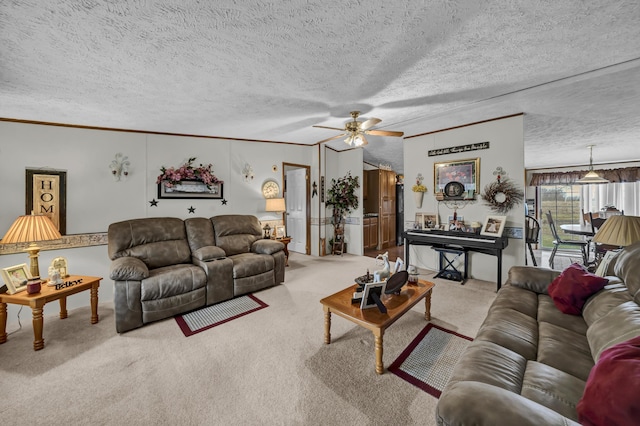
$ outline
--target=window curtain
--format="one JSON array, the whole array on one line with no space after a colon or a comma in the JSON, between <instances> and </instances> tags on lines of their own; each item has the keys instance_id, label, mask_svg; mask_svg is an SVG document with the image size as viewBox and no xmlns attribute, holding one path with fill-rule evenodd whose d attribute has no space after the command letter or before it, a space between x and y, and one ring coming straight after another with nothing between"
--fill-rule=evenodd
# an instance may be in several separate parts
<instances>
[{"instance_id":1,"label":"window curtain","mask_svg":"<svg viewBox=\"0 0 640 426\"><path fill-rule=\"evenodd\" d=\"M584 212L597 212L606 206L614 206L619 210L624 212L625 215L636 216L640 216L640 182L624 182L626 183L594 184L583 185L581 189L581 207Z\"/></svg>"},{"instance_id":2,"label":"window curtain","mask_svg":"<svg viewBox=\"0 0 640 426\"><path fill-rule=\"evenodd\" d=\"M530 186L555 185L570 185L574 184L588 172L588 169L583 171L551 172L533 173L531 179ZM594 170L599 176L603 177L613 183L626 182L635 182L640 181L640 167L629 167L625 168L604 170Z\"/></svg>"}]
</instances>

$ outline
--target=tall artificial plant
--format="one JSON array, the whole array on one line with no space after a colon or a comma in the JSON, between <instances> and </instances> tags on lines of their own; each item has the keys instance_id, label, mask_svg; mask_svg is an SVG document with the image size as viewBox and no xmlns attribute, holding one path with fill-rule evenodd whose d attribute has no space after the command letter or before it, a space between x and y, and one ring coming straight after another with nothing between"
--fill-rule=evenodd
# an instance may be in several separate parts
<instances>
[{"instance_id":1,"label":"tall artificial plant","mask_svg":"<svg viewBox=\"0 0 640 426\"><path fill-rule=\"evenodd\" d=\"M345 216L354 210L358 208L359 202L358 198L356 194L356 189L360 187L358 177L352 177L349 171L347 175L338 179L332 179L330 187L328 191L328 199L326 204L333 207L333 215L334 235L337 235L341 232L338 232Z\"/></svg>"}]
</instances>

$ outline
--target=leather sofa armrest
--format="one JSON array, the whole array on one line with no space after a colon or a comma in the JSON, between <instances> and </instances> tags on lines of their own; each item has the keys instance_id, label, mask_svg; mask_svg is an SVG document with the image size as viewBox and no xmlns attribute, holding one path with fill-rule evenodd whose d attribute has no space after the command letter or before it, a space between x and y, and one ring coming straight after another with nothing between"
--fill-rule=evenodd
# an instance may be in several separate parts
<instances>
[{"instance_id":1,"label":"leather sofa armrest","mask_svg":"<svg viewBox=\"0 0 640 426\"><path fill-rule=\"evenodd\" d=\"M192 257L200 261L204 261L204 262L226 257L226 253L222 248L215 246L204 246L192 252Z\"/></svg>"},{"instance_id":2,"label":"leather sofa armrest","mask_svg":"<svg viewBox=\"0 0 640 426\"><path fill-rule=\"evenodd\" d=\"M259 254L266 254L271 255L277 252L284 250L284 243L275 240L265 239L259 239L254 242L251 247L251 252Z\"/></svg>"},{"instance_id":3,"label":"leather sofa armrest","mask_svg":"<svg viewBox=\"0 0 640 426\"><path fill-rule=\"evenodd\" d=\"M139 281L148 277L149 277L149 269L143 261L134 257L120 257L112 261L110 271L110 278L115 281L126 281L130 280Z\"/></svg>"},{"instance_id":4,"label":"leather sofa armrest","mask_svg":"<svg viewBox=\"0 0 640 426\"><path fill-rule=\"evenodd\" d=\"M464 381L455 383L447 387L439 399L436 410L437 425L502 425L534 426L543 425L577 425L579 424L544 406L513 392L491 385L479 382Z\"/></svg>"},{"instance_id":5,"label":"leather sofa armrest","mask_svg":"<svg viewBox=\"0 0 640 426\"><path fill-rule=\"evenodd\" d=\"M551 283L561 272L545 268L525 266L514 266L510 268L507 283L515 286L541 294L548 294L547 288Z\"/></svg>"}]
</instances>

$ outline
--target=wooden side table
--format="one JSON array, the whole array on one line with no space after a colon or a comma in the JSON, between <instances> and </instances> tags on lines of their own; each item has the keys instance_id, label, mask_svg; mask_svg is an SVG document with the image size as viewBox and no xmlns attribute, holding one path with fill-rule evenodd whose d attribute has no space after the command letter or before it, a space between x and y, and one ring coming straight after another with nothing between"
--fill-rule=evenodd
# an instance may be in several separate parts
<instances>
[{"instance_id":1,"label":"wooden side table","mask_svg":"<svg viewBox=\"0 0 640 426\"><path fill-rule=\"evenodd\" d=\"M76 284L56 290L54 286L50 286L43 284L40 292L36 294L29 294L25 291L11 295L4 293L0 295L0 344L7 342L6 324L7 320L7 311L6 304L9 303L30 306L32 310L34 337L34 350L40 350L44 348L43 329L43 308L46 303L59 299L60 307L60 318L63 319L67 318L66 300L67 296L90 289L91 315L91 324L98 323L99 319L97 311L98 299L98 290L102 277L80 276L73 275L66 278L63 282L68 283L78 282Z\"/></svg>"},{"instance_id":2,"label":"wooden side table","mask_svg":"<svg viewBox=\"0 0 640 426\"><path fill-rule=\"evenodd\" d=\"M286 258L286 261L285 266L289 266L288 263L289 256L288 245L290 243L291 239L291 237L283 237L281 238L277 238L276 241L279 241L283 243L284 245L284 250Z\"/></svg>"}]
</instances>

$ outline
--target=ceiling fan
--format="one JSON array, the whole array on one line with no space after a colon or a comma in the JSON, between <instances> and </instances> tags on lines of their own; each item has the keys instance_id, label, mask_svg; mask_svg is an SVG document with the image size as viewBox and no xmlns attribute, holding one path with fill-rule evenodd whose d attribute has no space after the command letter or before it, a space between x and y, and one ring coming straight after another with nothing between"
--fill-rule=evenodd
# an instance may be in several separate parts
<instances>
[{"instance_id":1,"label":"ceiling fan","mask_svg":"<svg viewBox=\"0 0 640 426\"><path fill-rule=\"evenodd\" d=\"M400 137L404 135L404 132L381 130L368 130L383 120L376 118L371 118L364 121L356 121L360 113L359 111L352 111L351 114L353 121L346 122L344 129L315 125L311 127L343 131L343 133L321 141L318 143L323 143L328 141L346 136L345 143L350 146L355 147L363 146L369 144L364 135L387 136Z\"/></svg>"}]
</instances>

